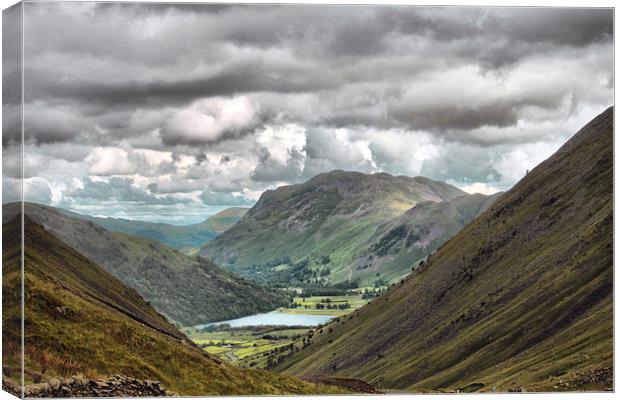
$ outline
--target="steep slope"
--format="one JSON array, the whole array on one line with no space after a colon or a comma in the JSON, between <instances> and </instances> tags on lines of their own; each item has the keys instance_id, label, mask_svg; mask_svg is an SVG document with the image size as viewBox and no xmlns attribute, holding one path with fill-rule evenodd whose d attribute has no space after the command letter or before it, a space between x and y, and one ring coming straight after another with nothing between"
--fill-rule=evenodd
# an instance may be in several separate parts
<instances>
[{"instance_id":1,"label":"steep slope","mask_svg":"<svg viewBox=\"0 0 620 400\"><path fill-rule=\"evenodd\" d=\"M463 387L474 382L502 390L523 387L527 390L607 389L612 385L613 331L613 111L611 107L582 129L554 155L539 165L472 223L462 230L407 279L351 316L329 326L322 334L315 334L310 345L279 365L278 369L301 374L321 373L361 378L379 387L412 390Z\"/></svg>"},{"instance_id":2,"label":"steep slope","mask_svg":"<svg viewBox=\"0 0 620 400\"><path fill-rule=\"evenodd\" d=\"M117 218L106 218L84 215L63 210L68 216L80 218L96 223L109 231L126 233L131 235L144 237L150 239L156 240L168 246L182 251L189 250L202 246L233 225L245 214L248 208L232 207L209 217L202 223L180 226L162 223L155 223Z\"/></svg>"},{"instance_id":3,"label":"steep slope","mask_svg":"<svg viewBox=\"0 0 620 400\"><path fill-rule=\"evenodd\" d=\"M264 192L258 201L239 222L204 247L200 252L222 265L251 278L267 280L276 270L280 275L288 273L300 283L316 283L318 270L330 271L322 280L332 283L352 280L357 277L350 264L354 257L361 252L378 226L401 214L419 202L448 200L466 194L457 188L447 184L420 177L413 178L401 176L395 177L384 173L369 175L356 172L333 171L318 175L303 184L282 187Z\"/></svg>"},{"instance_id":4,"label":"steep slope","mask_svg":"<svg viewBox=\"0 0 620 400\"><path fill-rule=\"evenodd\" d=\"M424 202L416 205L402 215L380 226L375 233L369 240L367 247L356 259L353 263L353 268L362 279L366 276L373 277L378 273L388 282L398 280L408 273L413 267L417 267L422 260L434 251L485 210L498 198L500 194L489 196L481 194L472 194L438 202Z\"/></svg>"},{"instance_id":5,"label":"steep slope","mask_svg":"<svg viewBox=\"0 0 620 400\"><path fill-rule=\"evenodd\" d=\"M329 387L312 385L288 376L254 370L239 370L216 360L195 346L138 295L104 270L53 236L26 216L25 221L24 273L25 277L25 359L26 383L30 383L38 373L45 379L82 374L94 377L120 373L139 379L160 380L168 389L183 395L316 393L334 390ZM21 225L18 217L3 226L3 285L11 285L19 279L20 235ZM20 323L17 309L3 315L3 335L19 335ZM7 348L3 355L3 362L19 356Z\"/></svg>"},{"instance_id":6,"label":"steep slope","mask_svg":"<svg viewBox=\"0 0 620 400\"><path fill-rule=\"evenodd\" d=\"M289 300L287 295L264 287L254 282L223 270L205 258L193 258L167 247L156 241L120 233L110 232L92 222L70 217L65 213L48 206L26 203L25 211L26 215L84 255L101 266L128 286L134 289L170 320L183 325L192 325L229 319L260 312L266 312L285 304ZM9 220L13 214L17 212L19 204L15 203L3 206L5 220Z\"/></svg>"}]
</instances>

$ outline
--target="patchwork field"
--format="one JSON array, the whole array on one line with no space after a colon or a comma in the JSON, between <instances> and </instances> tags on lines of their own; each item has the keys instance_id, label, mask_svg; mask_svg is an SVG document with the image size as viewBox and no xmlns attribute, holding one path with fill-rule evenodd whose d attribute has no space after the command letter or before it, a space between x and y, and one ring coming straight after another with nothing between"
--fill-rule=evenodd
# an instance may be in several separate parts
<instances>
[{"instance_id":1,"label":"patchwork field","mask_svg":"<svg viewBox=\"0 0 620 400\"><path fill-rule=\"evenodd\" d=\"M207 352L221 359L241 367L265 369L281 356L289 353L293 350L292 344L307 333L311 328L303 327L260 326L262 327L223 328L210 332L193 328L184 328L184 333L190 337L197 345Z\"/></svg>"}]
</instances>

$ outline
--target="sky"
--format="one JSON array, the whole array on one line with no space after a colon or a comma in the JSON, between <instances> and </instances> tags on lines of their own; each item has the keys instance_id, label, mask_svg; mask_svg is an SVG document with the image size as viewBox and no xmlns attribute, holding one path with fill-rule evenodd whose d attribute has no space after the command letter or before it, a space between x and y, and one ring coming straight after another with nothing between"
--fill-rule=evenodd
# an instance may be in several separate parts
<instances>
[{"instance_id":1,"label":"sky","mask_svg":"<svg viewBox=\"0 0 620 400\"><path fill-rule=\"evenodd\" d=\"M552 154L582 126L613 103L613 22L611 9L407 7L403 6L191 5L88 3L26 3L24 14L24 185L25 199L87 214L182 224L195 223L229 206L251 206L266 189L305 181L317 174L335 169L428 177L455 185L469 192L491 193L510 188L531 169ZM5 97L3 131L3 201L17 200L19 191L19 100ZM19 69L3 65L4 82L19 76Z\"/></svg>"}]
</instances>

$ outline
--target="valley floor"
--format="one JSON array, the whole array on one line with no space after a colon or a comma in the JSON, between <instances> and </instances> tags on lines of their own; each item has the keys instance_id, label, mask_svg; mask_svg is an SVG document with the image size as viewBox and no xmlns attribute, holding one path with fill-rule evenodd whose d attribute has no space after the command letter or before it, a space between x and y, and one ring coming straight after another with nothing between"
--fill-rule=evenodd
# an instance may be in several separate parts
<instances>
[{"instance_id":1,"label":"valley floor","mask_svg":"<svg viewBox=\"0 0 620 400\"><path fill-rule=\"evenodd\" d=\"M214 325L208 325L204 328L198 327L183 328L183 332L195 343L205 351L225 361L241 367L267 369L278 362L278 358L291 354L304 346L304 338L315 329L320 329L321 325L315 327L311 326L249 326L233 327L223 326L218 328ZM362 307L371 299L363 295L363 287L359 292L342 295L308 296L309 297L296 296L288 306L279 308L275 311L282 314L315 315L341 317Z\"/></svg>"}]
</instances>

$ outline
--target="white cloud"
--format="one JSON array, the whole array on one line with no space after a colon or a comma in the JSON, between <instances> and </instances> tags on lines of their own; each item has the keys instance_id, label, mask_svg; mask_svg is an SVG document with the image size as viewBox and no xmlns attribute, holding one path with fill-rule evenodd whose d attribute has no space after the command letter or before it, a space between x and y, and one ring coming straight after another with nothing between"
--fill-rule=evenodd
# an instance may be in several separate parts
<instances>
[{"instance_id":1,"label":"white cloud","mask_svg":"<svg viewBox=\"0 0 620 400\"><path fill-rule=\"evenodd\" d=\"M502 191L501 190L487 183L481 182L477 182L472 184L462 185L457 185L464 191L471 194L479 193L489 195Z\"/></svg>"},{"instance_id":2,"label":"white cloud","mask_svg":"<svg viewBox=\"0 0 620 400\"><path fill-rule=\"evenodd\" d=\"M549 157L560 147L561 143L553 142L541 142L539 143L525 144L506 152L493 164L493 168L500 174L500 180L496 183L501 187L508 189L525 176L527 171L532 169Z\"/></svg>"},{"instance_id":3,"label":"white cloud","mask_svg":"<svg viewBox=\"0 0 620 400\"><path fill-rule=\"evenodd\" d=\"M163 125L161 133L164 141L192 143L204 143L215 142L227 134L233 137L239 136L241 131L254 125L257 121L257 109L246 96L241 96L230 98L208 98L199 100L193 103L189 108L180 110L173 114L171 118Z\"/></svg>"},{"instance_id":4,"label":"white cloud","mask_svg":"<svg viewBox=\"0 0 620 400\"><path fill-rule=\"evenodd\" d=\"M94 147L85 161L90 165L89 169L89 173L93 175L103 176L116 175L126 175L131 174L136 170L129 159L127 150L115 147Z\"/></svg>"},{"instance_id":5,"label":"white cloud","mask_svg":"<svg viewBox=\"0 0 620 400\"><path fill-rule=\"evenodd\" d=\"M305 156L306 134L305 128L299 125L293 124L287 124L282 126L275 126L271 125L267 126L263 129L256 132L256 142L269 151L270 157L272 160L282 165L286 165L289 160L292 151L297 151L301 153Z\"/></svg>"}]
</instances>

